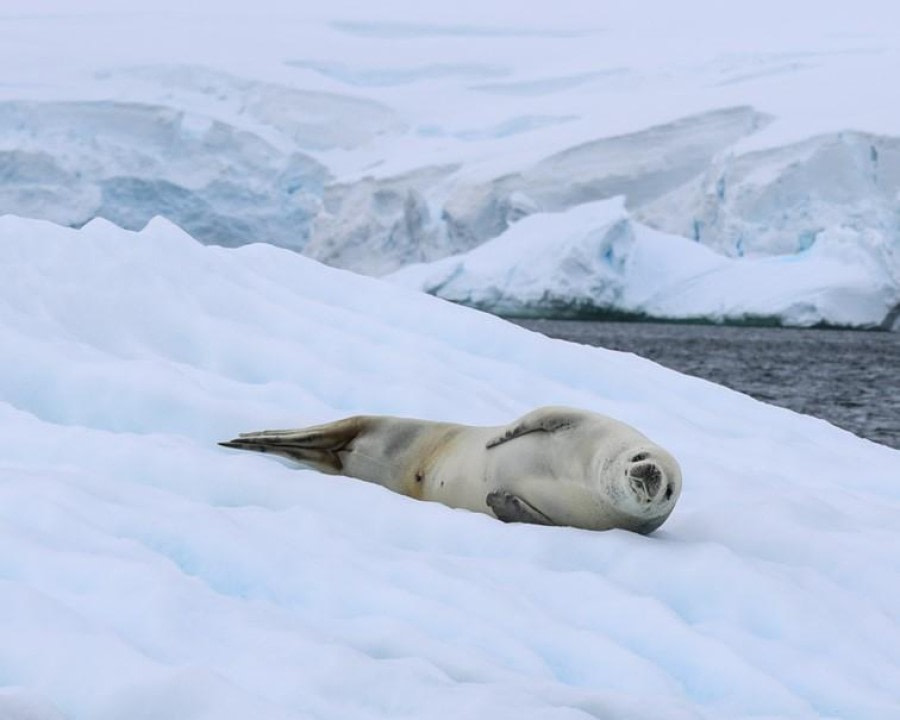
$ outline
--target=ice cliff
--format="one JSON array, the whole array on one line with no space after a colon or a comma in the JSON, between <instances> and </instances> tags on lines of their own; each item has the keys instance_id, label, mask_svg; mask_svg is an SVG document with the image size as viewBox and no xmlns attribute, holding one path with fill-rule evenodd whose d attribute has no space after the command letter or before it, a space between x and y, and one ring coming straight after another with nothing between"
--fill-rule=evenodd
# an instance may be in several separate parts
<instances>
[{"instance_id":1,"label":"ice cliff","mask_svg":"<svg viewBox=\"0 0 900 720\"><path fill-rule=\"evenodd\" d=\"M172 107L135 103L99 101L91 102L0 102L0 212L47 219L76 228L95 218L105 218L127 229L141 229L158 214L174 221L202 242L230 246L241 245L256 239L296 249L304 247L328 170L301 151L281 152L262 137L208 117Z\"/></svg>"},{"instance_id":2,"label":"ice cliff","mask_svg":"<svg viewBox=\"0 0 900 720\"><path fill-rule=\"evenodd\" d=\"M725 322L781 322L792 325L834 324L872 328L881 326L900 299L897 282L875 249L860 244L852 233L830 233L815 244L794 254L728 258L701 244L676 235L664 233L632 220L621 197L610 200L583 204L559 213L538 213L521 220L499 236L469 252L427 264L414 264L387 276L388 280L463 304L510 316L586 317L631 314L635 316Z\"/></svg>"}]
</instances>

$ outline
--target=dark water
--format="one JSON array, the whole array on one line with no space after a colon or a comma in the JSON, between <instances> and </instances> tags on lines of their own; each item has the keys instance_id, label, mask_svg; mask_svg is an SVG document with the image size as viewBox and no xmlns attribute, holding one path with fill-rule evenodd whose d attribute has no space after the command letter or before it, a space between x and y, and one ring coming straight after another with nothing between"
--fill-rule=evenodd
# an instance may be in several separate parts
<instances>
[{"instance_id":1,"label":"dark water","mask_svg":"<svg viewBox=\"0 0 900 720\"><path fill-rule=\"evenodd\" d=\"M872 332L643 323L537 320L516 320L519 324L547 335L585 344L632 352L679 371L704 378L740 391L761 400L825 419L833 424L880 443L900 449L900 332Z\"/></svg>"}]
</instances>

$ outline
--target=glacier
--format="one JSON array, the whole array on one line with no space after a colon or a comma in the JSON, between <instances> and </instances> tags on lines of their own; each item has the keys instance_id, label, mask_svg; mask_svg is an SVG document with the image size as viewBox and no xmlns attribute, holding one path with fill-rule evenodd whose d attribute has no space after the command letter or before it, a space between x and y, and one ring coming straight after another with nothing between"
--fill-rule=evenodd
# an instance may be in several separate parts
<instances>
[{"instance_id":1,"label":"glacier","mask_svg":"<svg viewBox=\"0 0 900 720\"><path fill-rule=\"evenodd\" d=\"M632 355L548 339L481 312L318 263L275 245L204 246L161 217L135 233L98 218L75 230L45 221L6 216L0 219L0 548L0 717L11 720L395 718L519 717L528 720L627 717L637 720L894 719L900 698L900 452ZM215 442L251 427L299 426L365 411L492 425L549 402L576 405L619 417L673 449L685 472L684 494L666 526L652 535L503 524L485 516L410 499L362 482L312 472L218 448ZM595 219L617 226L609 246L642 236L620 201L593 208Z\"/></svg>"},{"instance_id":2,"label":"glacier","mask_svg":"<svg viewBox=\"0 0 900 720\"><path fill-rule=\"evenodd\" d=\"M725 12L710 0L689 0L675 9L651 0L622 5L571 0L523 16L516 2L465 3L453 11L392 0L371 11L344 0L319 8L262 0L250 11L237 2L197 4L187 13L173 0L147 7L139 3L8 0L0 11L0 212L42 219L77 228L98 217L136 231L161 214L204 243L233 246L265 241L340 267L378 276L468 252L498 238L528 214L561 212L622 195L635 223L708 247L723 257L750 261L741 275L755 276L762 255L821 269L820 255L859 255L825 301L833 272L770 305L806 307L780 316L786 324L814 322L893 326L900 304L876 318L870 309L885 304L885 276L898 287L900 163L897 106L881 79L897 74L900 16L886 0L824 7L806 0L791 5L803 22L786 22L779 2L768 0ZM685 302L685 317L725 318L756 315L757 306L697 307L697 294ZM859 275L868 271L873 292L859 297ZM596 296L569 297L568 307L595 305ZM860 306L835 314L830 309L858 299ZM680 305L670 303L662 317L678 316Z\"/></svg>"},{"instance_id":3,"label":"glacier","mask_svg":"<svg viewBox=\"0 0 900 720\"><path fill-rule=\"evenodd\" d=\"M303 248L328 172L321 164L301 152L282 152L259 136L205 116L166 106L110 101L70 102L0 102L0 211L42 218L76 228L95 218L105 218L127 229L141 229L156 215L166 216L201 241L227 246L245 244L249 238L261 238L286 247Z\"/></svg>"}]
</instances>

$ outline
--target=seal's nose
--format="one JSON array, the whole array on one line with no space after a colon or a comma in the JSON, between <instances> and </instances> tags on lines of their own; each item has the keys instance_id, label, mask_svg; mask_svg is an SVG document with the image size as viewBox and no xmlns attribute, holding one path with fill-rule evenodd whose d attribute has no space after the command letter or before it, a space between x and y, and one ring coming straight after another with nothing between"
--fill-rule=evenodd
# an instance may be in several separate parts
<instances>
[{"instance_id":1,"label":"seal's nose","mask_svg":"<svg viewBox=\"0 0 900 720\"><path fill-rule=\"evenodd\" d=\"M639 462L632 466L629 471L629 476L632 486L640 498L646 502L650 502L658 494L662 484L663 478L663 474L659 467L653 462Z\"/></svg>"}]
</instances>

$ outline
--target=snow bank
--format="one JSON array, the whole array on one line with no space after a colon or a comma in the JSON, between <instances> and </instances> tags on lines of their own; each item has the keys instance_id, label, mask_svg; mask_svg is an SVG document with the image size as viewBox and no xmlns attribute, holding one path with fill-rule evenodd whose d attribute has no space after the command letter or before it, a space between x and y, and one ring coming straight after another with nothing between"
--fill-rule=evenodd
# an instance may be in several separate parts
<instances>
[{"instance_id":1,"label":"snow bank","mask_svg":"<svg viewBox=\"0 0 900 720\"><path fill-rule=\"evenodd\" d=\"M900 256L886 256L882 244L860 245L853 231L825 230L815 245L791 255L733 259L718 254L701 244L654 230L633 220L625 208L622 197L611 200L584 204L564 212L530 214L502 234L469 252L430 263L411 265L387 276L390 281L466 305L509 316L572 317L623 312L660 318L739 322L772 319L791 325L829 324L878 328L900 300Z\"/></svg>"},{"instance_id":2,"label":"snow bank","mask_svg":"<svg viewBox=\"0 0 900 720\"><path fill-rule=\"evenodd\" d=\"M155 220L137 235L98 220L77 231L6 216L0 222L0 548L0 717L36 720L317 718L464 717L691 719L702 718L894 718L900 705L900 454L830 426L627 355L552 341L474 311L324 266L272 246L252 245L233 250L199 245L167 221ZM673 450L685 471L684 494L667 526L652 537L501 524L487 517L408 499L364 483L289 468L269 459L222 450L213 443L245 429L306 424L364 411L483 423L501 423L534 406L554 401L617 415Z\"/></svg>"}]
</instances>

